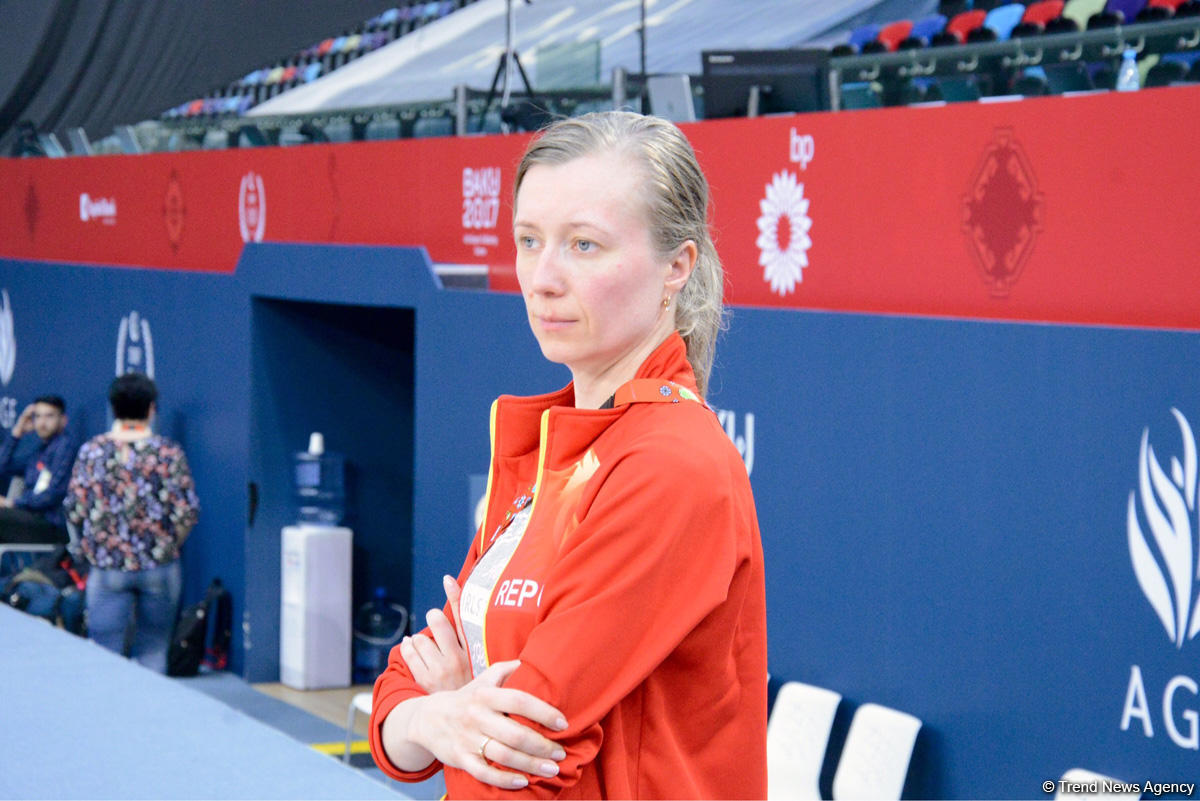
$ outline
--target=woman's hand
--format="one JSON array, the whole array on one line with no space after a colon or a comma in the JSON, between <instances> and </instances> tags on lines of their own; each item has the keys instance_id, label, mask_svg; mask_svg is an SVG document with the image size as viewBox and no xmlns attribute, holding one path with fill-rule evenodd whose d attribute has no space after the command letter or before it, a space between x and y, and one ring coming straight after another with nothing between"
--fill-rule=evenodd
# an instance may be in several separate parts
<instances>
[{"instance_id":1,"label":"woman's hand","mask_svg":"<svg viewBox=\"0 0 1200 801\"><path fill-rule=\"evenodd\" d=\"M444 575L443 583L449 605L455 618L453 625L440 609L430 609L425 616L433 637L422 634L405 637L400 644L401 655L418 685L428 693L460 689L472 680L472 670L457 612L460 594L460 589L454 579Z\"/></svg>"},{"instance_id":2,"label":"woman's hand","mask_svg":"<svg viewBox=\"0 0 1200 801\"><path fill-rule=\"evenodd\" d=\"M514 660L495 664L458 690L438 692L405 702L396 708L409 707L405 716L395 721L407 730L401 737L409 743L420 746L446 765L462 769L480 781L501 788L516 789L528 785L527 777L504 768L547 777L558 774L557 762L566 757L562 746L508 716L519 715L554 731L566 729L567 723L561 712L529 693L499 686L521 664ZM388 729L394 715L390 714L384 725L385 741L390 739Z\"/></svg>"}]
</instances>

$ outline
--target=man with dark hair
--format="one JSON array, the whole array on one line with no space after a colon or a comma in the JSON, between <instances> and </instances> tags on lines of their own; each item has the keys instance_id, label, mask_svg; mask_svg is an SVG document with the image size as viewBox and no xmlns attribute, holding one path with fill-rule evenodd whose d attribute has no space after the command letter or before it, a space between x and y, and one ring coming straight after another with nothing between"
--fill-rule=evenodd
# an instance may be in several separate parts
<instances>
[{"instance_id":1,"label":"man with dark hair","mask_svg":"<svg viewBox=\"0 0 1200 801\"><path fill-rule=\"evenodd\" d=\"M0 496L0 542L65 544L68 540L62 504L65 497L77 446L72 435L67 430L66 406L63 399L55 395L46 395L38 398L25 408L10 432L5 432L0 443L0 474L22 476L24 483L24 491L12 501ZM37 447L25 459L17 454L18 442L31 431L41 440Z\"/></svg>"},{"instance_id":2,"label":"man with dark hair","mask_svg":"<svg viewBox=\"0 0 1200 801\"><path fill-rule=\"evenodd\" d=\"M110 385L109 397L114 419L140 421L149 419L152 404L157 400L157 388L152 379L139 372L131 372L121 376Z\"/></svg>"},{"instance_id":3,"label":"man with dark hair","mask_svg":"<svg viewBox=\"0 0 1200 801\"><path fill-rule=\"evenodd\" d=\"M180 548L198 519L198 501L187 461L180 444L152 432L151 423L158 391L153 381L139 372L119 376L110 385L109 396L114 418L112 430L89 440L79 449L68 488L67 517L79 529L79 550L91 566L86 591L89 637L109 650L128 655L155 671L166 673L168 648L182 587Z\"/></svg>"}]
</instances>

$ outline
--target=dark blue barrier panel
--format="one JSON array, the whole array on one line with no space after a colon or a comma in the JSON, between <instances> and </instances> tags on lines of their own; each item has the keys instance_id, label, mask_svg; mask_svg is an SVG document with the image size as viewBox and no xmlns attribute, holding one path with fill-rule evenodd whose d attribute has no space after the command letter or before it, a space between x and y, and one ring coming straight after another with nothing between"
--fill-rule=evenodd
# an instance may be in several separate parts
<instances>
[{"instance_id":1,"label":"dark blue barrier panel","mask_svg":"<svg viewBox=\"0 0 1200 801\"><path fill-rule=\"evenodd\" d=\"M197 483L201 506L200 522L184 547L184 601L199 600L212 577L220 576L235 598L235 620L240 622L244 602L242 545L246 522L246 458L248 431L248 300L231 277L132 269L107 269L0 261L0 287L7 293L16 353L11 378L0 386L0 424L6 424L5 408L19 410L38 395L52 391L63 395L85 438L103 432L111 423L106 391L118 368L152 370L160 391L159 431L182 443ZM241 637L235 637L235 664L241 665Z\"/></svg>"},{"instance_id":2,"label":"dark blue barrier panel","mask_svg":"<svg viewBox=\"0 0 1200 801\"><path fill-rule=\"evenodd\" d=\"M754 485L766 551L772 674L837 689L853 706L869 700L908 711L926 721L907 792L914 797L1043 797L1041 785L1076 765L1133 782L1192 780L1197 772L1196 682L1200 680L1200 640L1169 640L1133 569L1127 523L1131 493L1139 488L1139 453L1143 431L1168 477L1173 456L1182 464L1177 498L1196 486L1195 468L1187 471L1183 436L1171 408L1200 425L1200 338L1189 333L818 314L784 314L739 308L719 356L713 404L754 418ZM1179 553L1164 560L1138 496L1134 508L1154 556L1146 576L1196 576L1196 503L1179 505ZM1195 616L1198 584L1193 578L1174 608ZM1168 696L1170 721L1164 720L1164 693L1175 676L1178 689ZM1151 493L1158 506L1173 491Z\"/></svg>"},{"instance_id":3,"label":"dark blue barrier panel","mask_svg":"<svg viewBox=\"0 0 1200 801\"><path fill-rule=\"evenodd\" d=\"M1045 797L1041 785L1078 766L1133 782L1189 781L1196 773L1200 637L1190 637L1197 614L1197 472L1191 427L1200 424L1200 338L1188 333L737 309L721 346L710 400L751 468L766 554L771 671L776 680L803 680L844 694L841 728L858 705L873 701L910 712L925 721L905 794L915 797ZM253 679L274 679L278 617L278 526L287 521L288 456L312 421L299 419L308 405L346 411L339 383L387 371L352 361L324 395L310 365L363 344L366 362L396 359L398 374L369 404L369 420L396 413L379 428L405 464L396 465L395 539L411 556L411 606L419 614L442 601L440 575L458 570L468 542L472 479L487 470L487 406L499 392L532 393L559 387L569 376L540 357L517 296L438 290L422 253L396 249L263 245L247 249L236 278L0 263L0 283L11 295L19 356L7 393L23 401L42 390L41 374L102 423L93 401L112 374L118 322L136 308L153 326L157 376L177 415L206 507L184 563L195 592L212 573L245 572L234 594L245 602L248 641L243 671ZM381 532L363 558L384 563L367 581L388 573L397 562ZM258 520L246 530L246 481L262 487ZM307 325L344 343L285 348L288 339L321 341ZM281 401L307 381L305 404ZM397 511L411 498L411 518Z\"/></svg>"}]
</instances>

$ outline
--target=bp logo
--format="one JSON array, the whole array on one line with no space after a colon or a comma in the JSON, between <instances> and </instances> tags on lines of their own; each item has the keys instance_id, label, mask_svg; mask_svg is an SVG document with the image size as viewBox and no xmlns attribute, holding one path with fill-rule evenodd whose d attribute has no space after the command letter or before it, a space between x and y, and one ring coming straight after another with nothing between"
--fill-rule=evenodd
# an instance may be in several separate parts
<instances>
[{"instance_id":1,"label":"bp logo","mask_svg":"<svg viewBox=\"0 0 1200 801\"><path fill-rule=\"evenodd\" d=\"M761 215L756 222L759 232L756 244L760 251L759 263L763 268L763 277L774 293L784 296L792 292L803 279L803 269L809 265L807 252L812 243L809 233L813 223L808 215L810 200L804 197L804 185L792 171L784 170L774 175L765 188L765 197L760 202Z\"/></svg>"},{"instance_id":2,"label":"bp logo","mask_svg":"<svg viewBox=\"0 0 1200 801\"><path fill-rule=\"evenodd\" d=\"M239 191L239 231L244 242L262 242L265 230L266 206L264 185L262 176L252 171L244 175L241 181Z\"/></svg>"},{"instance_id":3,"label":"bp logo","mask_svg":"<svg viewBox=\"0 0 1200 801\"><path fill-rule=\"evenodd\" d=\"M1182 463L1176 455L1170 458L1169 472L1163 467L1149 441L1149 428L1143 430L1138 463L1138 487L1128 495L1127 532L1134 571L1143 592L1176 648L1182 648L1184 641L1193 639L1200 630L1200 599L1197 595L1197 538L1194 524L1197 520L1197 448L1192 428L1184 415L1173 407L1172 412L1179 427L1182 441Z\"/></svg>"}]
</instances>

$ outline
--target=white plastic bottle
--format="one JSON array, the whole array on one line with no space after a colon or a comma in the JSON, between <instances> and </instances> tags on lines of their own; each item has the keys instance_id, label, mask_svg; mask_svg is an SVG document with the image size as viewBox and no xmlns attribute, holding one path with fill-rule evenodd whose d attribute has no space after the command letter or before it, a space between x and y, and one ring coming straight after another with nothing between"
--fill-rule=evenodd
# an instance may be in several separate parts
<instances>
[{"instance_id":1,"label":"white plastic bottle","mask_svg":"<svg viewBox=\"0 0 1200 801\"><path fill-rule=\"evenodd\" d=\"M1140 77L1135 50L1131 48L1126 48L1123 54L1122 62L1119 69L1116 84L1116 91L1137 91L1140 87Z\"/></svg>"}]
</instances>

